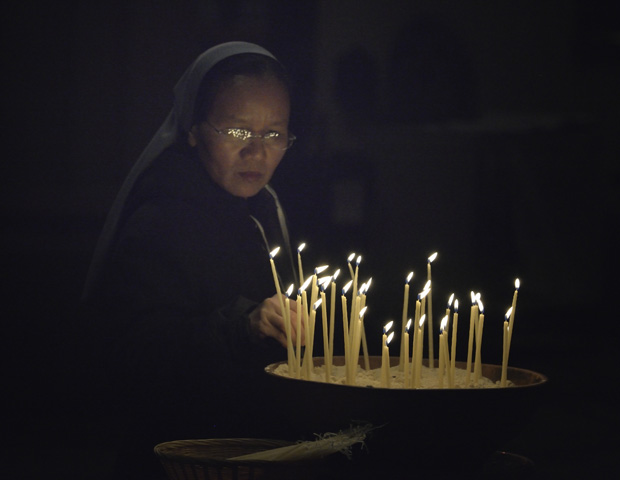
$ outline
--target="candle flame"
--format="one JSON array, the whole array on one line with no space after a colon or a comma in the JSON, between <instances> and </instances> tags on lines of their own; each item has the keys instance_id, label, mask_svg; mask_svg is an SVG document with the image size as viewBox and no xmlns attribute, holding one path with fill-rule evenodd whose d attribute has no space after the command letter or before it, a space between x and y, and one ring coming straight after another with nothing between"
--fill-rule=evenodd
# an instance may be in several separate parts
<instances>
[{"instance_id":1,"label":"candle flame","mask_svg":"<svg viewBox=\"0 0 620 480\"><path fill-rule=\"evenodd\" d=\"M298 246L297 251L299 253L301 253L305 247L307 245L304 243L302 243Z\"/></svg>"},{"instance_id":2,"label":"candle flame","mask_svg":"<svg viewBox=\"0 0 620 480\"><path fill-rule=\"evenodd\" d=\"M438 252L433 253L431 256L428 257L428 263L432 263L436 258L438 254Z\"/></svg>"},{"instance_id":3,"label":"candle flame","mask_svg":"<svg viewBox=\"0 0 620 480\"><path fill-rule=\"evenodd\" d=\"M454 299L454 293L452 293L449 298L448 303L448 307L449 309L452 304Z\"/></svg>"},{"instance_id":4,"label":"candle flame","mask_svg":"<svg viewBox=\"0 0 620 480\"><path fill-rule=\"evenodd\" d=\"M386 345L390 343L394 336L394 332L391 332L388 336L386 341Z\"/></svg>"},{"instance_id":5,"label":"candle flame","mask_svg":"<svg viewBox=\"0 0 620 480\"><path fill-rule=\"evenodd\" d=\"M301 292L305 291L311 282L312 281L312 277L308 277L300 288L299 291Z\"/></svg>"},{"instance_id":6,"label":"candle flame","mask_svg":"<svg viewBox=\"0 0 620 480\"><path fill-rule=\"evenodd\" d=\"M512 313L512 305L507 311L505 315L505 318L507 321L510 317Z\"/></svg>"},{"instance_id":7,"label":"candle flame","mask_svg":"<svg viewBox=\"0 0 620 480\"><path fill-rule=\"evenodd\" d=\"M332 281L335 282L340 273L340 269L337 269L335 273L334 273L332 277Z\"/></svg>"},{"instance_id":8,"label":"candle flame","mask_svg":"<svg viewBox=\"0 0 620 480\"><path fill-rule=\"evenodd\" d=\"M454 312L457 313L458 313L458 304L459 304L458 300L455 300L454 305Z\"/></svg>"},{"instance_id":9,"label":"candle flame","mask_svg":"<svg viewBox=\"0 0 620 480\"><path fill-rule=\"evenodd\" d=\"M411 326L412 320L410 317L407 323L405 329L406 327L406 332L408 333Z\"/></svg>"},{"instance_id":10,"label":"candle flame","mask_svg":"<svg viewBox=\"0 0 620 480\"><path fill-rule=\"evenodd\" d=\"M361 262L362 257L363 256L359 255L356 260L356 267L357 265L358 267Z\"/></svg>"},{"instance_id":11,"label":"candle flame","mask_svg":"<svg viewBox=\"0 0 620 480\"><path fill-rule=\"evenodd\" d=\"M318 283L320 287L321 291L325 291L325 290L331 281L332 280L332 276L326 276L318 279Z\"/></svg>"},{"instance_id":12,"label":"candle flame","mask_svg":"<svg viewBox=\"0 0 620 480\"><path fill-rule=\"evenodd\" d=\"M314 271L315 273L315 275L317 275L321 273L326 270L329 266L328 265L324 265L322 266L316 267Z\"/></svg>"},{"instance_id":13,"label":"candle flame","mask_svg":"<svg viewBox=\"0 0 620 480\"><path fill-rule=\"evenodd\" d=\"M519 290L520 286L520 280L517 278L515 281L515 289L518 290Z\"/></svg>"},{"instance_id":14,"label":"candle flame","mask_svg":"<svg viewBox=\"0 0 620 480\"><path fill-rule=\"evenodd\" d=\"M362 319L367 309L367 306L366 306L360 310L359 315L359 319Z\"/></svg>"},{"instance_id":15,"label":"candle flame","mask_svg":"<svg viewBox=\"0 0 620 480\"><path fill-rule=\"evenodd\" d=\"M383 329L383 333L386 334L392 327L394 322L391 319L389 322L384 325Z\"/></svg>"},{"instance_id":16,"label":"candle flame","mask_svg":"<svg viewBox=\"0 0 620 480\"><path fill-rule=\"evenodd\" d=\"M427 296L427 295L430 291L430 289L424 289L423 291L418 294L418 300L421 300Z\"/></svg>"},{"instance_id":17,"label":"candle flame","mask_svg":"<svg viewBox=\"0 0 620 480\"><path fill-rule=\"evenodd\" d=\"M426 319L426 314L424 314L420 317L419 322L419 327L420 329L423 325Z\"/></svg>"},{"instance_id":18,"label":"candle flame","mask_svg":"<svg viewBox=\"0 0 620 480\"><path fill-rule=\"evenodd\" d=\"M471 301L472 305L475 305L479 300L481 296L482 295L478 292L479 293L473 293L475 292L471 291Z\"/></svg>"},{"instance_id":19,"label":"candle flame","mask_svg":"<svg viewBox=\"0 0 620 480\"><path fill-rule=\"evenodd\" d=\"M280 247L278 247L269 253L271 259L273 259L278 253L280 249Z\"/></svg>"},{"instance_id":20,"label":"candle flame","mask_svg":"<svg viewBox=\"0 0 620 480\"><path fill-rule=\"evenodd\" d=\"M431 280L428 280L424 286L423 290L430 290L431 286Z\"/></svg>"},{"instance_id":21,"label":"candle flame","mask_svg":"<svg viewBox=\"0 0 620 480\"><path fill-rule=\"evenodd\" d=\"M342 294L345 295L347 293L353 282L353 280L351 280L343 287L342 292Z\"/></svg>"},{"instance_id":22,"label":"candle flame","mask_svg":"<svg viewBox=\"0 0 620 480\"><path fill-rule=\"evenodd\" d=\"M316 310L317 310L319 306L320 306L322 302L322 298L319 298L313 305L313 309Z\"/></svg>"},{"instance_id":23,"label":"candle flame","mask_svg":"<svg viewBox=\"0 0 620 480\"><path fill-rule=\"evenodd\" d=\"M484 308L482 303L480 299L478 297L477 302L479 308L480 314L484 314Z\"/></svg>"},{"instance_id":24,"label":"candle flame","mask_svg":"<svg viewBox=\"0 0 620 480\"><path fill-rule=\"evenodd\" d=\"M410 284L409 283L413 277L414 273L413 271L411 272L410 272L406 278L406 284Z\"/></svg>"},{"instance_id":25,"label":"candle flame","mask_svg":"<svg viewBox=\"0 0 620 480\"><path fill-rule=\"evenodd\" d=\"M355 253L351 253L347 259L348 263L350 263L355 257Z\"/></svg>"},{"instance_id":26,"label":"candle flame","mask_svg":"<svg viewBox=\"0 0 620 480\"><path fill-rule=\"evenodd\" d=\"M440 333L444 333L442 332L446 329L448 321L448 315L444 316L440 324Z\"/></svg>"},{"instance_id":27,"label":"candle flame","mask_svg":"<svg viewBox=\"0 0 620 480\"><path fill-rule=\"evenodd\" d=\"M286 296L288 297L292 294L294 287L294 286L292 283L286 291Z\"/></svg>"}]
</instances>

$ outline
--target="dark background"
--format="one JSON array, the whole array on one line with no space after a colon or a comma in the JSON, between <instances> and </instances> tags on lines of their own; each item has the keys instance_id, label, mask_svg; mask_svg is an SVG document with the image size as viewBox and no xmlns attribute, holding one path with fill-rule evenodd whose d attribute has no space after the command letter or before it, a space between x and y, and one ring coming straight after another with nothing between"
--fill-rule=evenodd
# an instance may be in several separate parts
<instances>
[{"instance_id":1,"label":"dark background","mask_svg":"<svg viewBox=\"0 0 620 480\"><path fill-rule=\"evenodd\" d=\"M522 281L510 363L541 372L549 376L551 386L526 432L508 447L534 460L541 475L561 474L568 478L609 471L618 415L610 400L616 371L617 214L620 57L620 17L618 11L599 1L445 2L370 2L202 1L166 2L21 2L3 14L4 108L1 221L3 249L1 273L5 398L9 399L6 448L24 478L65 472L65 478L104 478L114 454L101 432L106 430L93 412L86 412L70 372L80 360L74 353L77 319L74 312L94 245L109 207L128 170L169 111L174 84L197 54L218 42L237 39L260 42L288 66L296 85L292 126L300 141L288 152L273 181L286 208L295 242L307 242L303 260L307 268L326 263L345 272L348 253L362 254L361 279L374 279L368 297L367 334L374 339L388 318L400 319L404 278L413 269L412 296L426 281L426 257L438 250L433 269L435 307L440 311L452 291L465 307L471 290L480 291L486 307L484 359L499 364L502 316L511 302L515 277Z\"/></svg>"}]
</instances>

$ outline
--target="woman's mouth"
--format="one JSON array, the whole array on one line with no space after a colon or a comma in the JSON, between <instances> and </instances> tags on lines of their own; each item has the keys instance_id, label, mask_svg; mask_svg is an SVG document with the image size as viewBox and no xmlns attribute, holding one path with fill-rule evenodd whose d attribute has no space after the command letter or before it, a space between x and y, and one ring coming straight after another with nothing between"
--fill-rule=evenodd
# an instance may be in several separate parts
<instances>
[{"instance_id":1,"label":"woman's mouth","mask_svg":"<svg viewBox=\"0 0 620 480\"><path fill-rule=\"evenodd\" d=\"M259 172L255 171L244 171L246 172L241 172L237 174L245 181L250 182L255 182L259 181L263 178L263 174Z\"/></svg>"}]
</instances>

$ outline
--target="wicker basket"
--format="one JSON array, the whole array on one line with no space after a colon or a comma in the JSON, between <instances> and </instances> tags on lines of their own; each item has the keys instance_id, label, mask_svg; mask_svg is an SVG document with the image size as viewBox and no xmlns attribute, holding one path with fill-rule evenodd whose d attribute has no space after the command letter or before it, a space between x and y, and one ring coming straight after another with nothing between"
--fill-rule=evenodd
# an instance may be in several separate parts
<instances>
[{"instance_id":1,"label":"wicker basket","mask_svg":"<svg viewBox=\"0 0 620 480\"><path fill-rule=\"evenodd\" d=\"M229 439L199 439L172 441L159 444L154 449L165 469L168 476L171 480L229 480L288 479L292 478L301 479L310 478L312 467L306 462L231 461L230 458L275 448L291 445L291 442L275 440L246 438L233 438Z\"/></svg>"}]
</instances>

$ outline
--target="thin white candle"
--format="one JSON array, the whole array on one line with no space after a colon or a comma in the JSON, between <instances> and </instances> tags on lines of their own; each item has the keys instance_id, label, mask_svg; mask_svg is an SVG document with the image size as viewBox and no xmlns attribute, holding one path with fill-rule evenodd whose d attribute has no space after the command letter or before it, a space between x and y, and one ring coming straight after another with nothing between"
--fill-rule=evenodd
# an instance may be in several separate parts
<instances>
[{"instance_id":1,"label":"thin white candle","mask_svg":"<svg viewBox=\"0 0 620 480\"><path fill-rule=\"evenodd\" d=\"M445 365L445 335L446 335L445 331L449 317L447 315L443 317L440 325L439 334L439 345L438 384L439 388L444 388Z\"/></svg>"},{"instance_id":2,"label":"thin white candle","mask_svg":"<svg viewBox=\"0 0 620 480\"><path fill-rule=\"evenodd\" d=\"M455 363L456 355L457 337L458 315L458 300L454 300L453 317L452 333L451 352L451 367L450 365L451 377L450 379L451 383L451 387L454 388L455 384L455 369L456 371Z\"/></svg>"},{"instance_id":3,"label":"thin white candle","mask_svg":"<svg viewBox=\"0 0 620 480\"><path fill-rule=\"evenodd\" d=\"M280 250L280 246L271 251L269 254L270 261L272 272L274 283L276 290L280 306L280 310L284 317L284 304L278 275L276 269L275 265L274 258Z\"/></svg>"},{"instance_id":4,"label":"thin white candle","mask_svg":"<svg viewBox=\"0 0 620 480\"><path fill-rule=\"evenodd\" d=\"M415 357L418 351L417 344L418 340L417 338L419 329L418 328L418 324L420 320L421 316L423 312L422 304L426 295L428 294L428 290L425 289L417 295L414 323L413 343L412 348L412 376L414 373L414 367Z\"/></svg>"},{"instance_id":5,"label":"thin white candle","mask_svg":"<svg viewBox=\"0 0 620 480\"><path fill-rule=\"evenodd\" d=\"M389 387L389 350L387 346L389 342L387 334L390 330L393 324L393 321L389 321L383 328L382 345L382 350L381 375L381 387Z\"/></svg>"},{"instance_id":6,"label":"thin white candle","mask_svg":"<svg viewBox=\"0 0 620 480\"><path fill-rule=\"evenodd\" d=\"M363 352L364 364L365 370L369 371L370 369L369 355L366 336L365 331L365 325L363 322L361 325L361 336ZM360 290L360 308L364 308L366 305L366 295L372 282L372 277L364 284Z\"/></svg>"},{"instance_id":7,"label":"thin white candle","mask_svg":"<svg viewBox=\"0 0 620 480\"><path fill-rule=\"evenodd\" d=\"M302 352L301 348L302 328L301 324L302 318L302 293L300 288L297 295L296 302L297 317L296 328L296 361L295 370L296 378L300 379L301 373L301 364Z\"/></svg>"},{"instance_id":8,"label":"thin white candle","mask_svg":"<svg viewBox=\"0 0 620 480\"><path fill-rule=\"evenodd\" d=\"M364 315L367 310L367 307L363 307L365 308L359 310L359 314L355 320L356 327L354 336L354 340L353 344L352 349L351 375L352 380L355 384L355 377L357 369L359 362L359 353L361 345L361 333Z\"/></svg>"},{"instance_id":9,"label":"thin white candle","mask_svg":"<svg viewBox=\"0 0 620 480\"><path fill-rule=\"evenodd\" d=\"M507 383L507 370L509 355L509 347L508 343L509 335L509 320L511 316L513 308L511 306L506 313L505 318L503 324L503 346L502 365L502 369L500 383L500 387L506 387Z\"/></svg>"},{"instance_id":10,"label":"thin white candle","mask_svg":"<svg viewBox=\"0 0 620 480\"><path fill-rule=\"evenodd\" d=\"M482 302L478 298L478 306L479 312L476 330L476 351L474 371L474 380L477 385L481 376L481 350L483 334L484 320L484 310Z\"/></svg>"},{"instance_id":11,"label":"thin white candle","mask_svg":"<svg viewBox=\"0 0 620 480\"><path fill-rule=\"evenodd\" d=\"M351 280L353 280L355 275L351 264L355 257L355 253L351 253L348 257L347 259L347 263L349 270L351 278Z\"/></svg>"},{"instance_id":12,"label":"thin white candle","mask_svg":"<svg viewBox=\"0 0 620 480\"><path fill-rule=\"evenodd\" d=\"M431 369L434 368L434 362L433 329L433 324L432 289L428 296L428 332L429 354L429 366ZM427 270L428 282L431 282L431 264L437 257L437 251L428 257L427 264Z\"/></svg>"},{"instance_id":13,"label":"thin white candle","mask_svg":"<svg viewBox=\"0 0 620 480\"><path fill-rule=\"evenodd\" d=\"M451 310L452 310L452 306L454 299L455 294L453 293L452 293L449 298L446 306L446 310L445 315L450 316ZM450 327L450 322L447 324L445 333L449 335Z\"/></svg>"},{"instance_id":14,"label":"thin white candle","mask_svg":"<svg viewBox=\"0 0 620 480\"><path fill-rule=\"evenodd\" d=\"M341 269L339 269L332 275L331 286L330 313L329 328L329 350L330 362L334 363L333 362L333 348L334 344L335 324L335 318L336 286L336 280L339 275Z\"/></svg>"},{"instance_id":15,"label":"thin white candle","mask_svg":"<svg viewBox=\"0 0 620 480\"><path fill-rule=\"evenodd\" d=\"M410 374L409 351L409 332L412 321L411 317L407 322L404 334L405 339L404 344L404 357L403 380L403 384L405 388L410 387L411 383Z\"/></svg>"},{"instance_id":16,"label":"thin white candle","mask_svg":"<svg viewBox=\"0 0 620 480\"><path fill-rule=\"evenodd\" d=\"M508 331L508 349L510 349L513 329L514 319L516 311L517 300L518 294L520 287L520 280L517 278L515 281L515 288L513 296L512 304L512 308L509 322Z\"/></svg>"},{"instance_id":17,"label":"thin white candle","mask_svg":"<svg viewBox=\"0 0 620 480\"><path fill-rule=\"evenodd\" d=\"M332 370L331 365L331 360L329 356L329 339L328 322L327 305L325 291L325 287L331 279L331 276L327 280L321 283L320 297L321 303L321 313L322 321L324 357L325 373L325 379L328 384L331 379L331 374Z\"/></svg>"},{"instance_id":18,"label":"thin white candle","mask_svg":"<svg viewBox=\"0 0 620 480\"><path fill-rule=\"evenodd\" d=\"M350 350L350 336L349 327L348 312L346 294L348 290L352 284L352 279L343 287L341 296L342 308L343 331L344 345L345 366L346 382L349 386L351 384L351 380L349 374L349 366L351 361L350 359L351 355Z\"/></svg>"},{"instance_id":19,"label":"thin white candle","mask_svg":"<svg viewBox=\"0 0 620 480\"><path fill-rule=\"evenodd\" d=\"M391 377L390 366L391 368L390 362L389 345L391 342L395 334L396 333L392 331L388 336L386 344L387 354L387 385L389 389L391 386Z\"/></svg>"},{"instance_id":20,"label":"thin white candle","mask_svg":"<svg viewBox=\"0 0 620 480\"><path fill-rule=\"evenodd\" d=\"M426 314L422 314L420 318L418 323L418 327L419 331L417 337L416 346L415 363L415 367L414 388L419 388L421 385L421 372L423 352L423 347L424 343L423 339L424 331L424 326L426 318Z\"/></svg>"},{"instance_id":21,"label":"thin white candle","mask_svg":"<svg viewBox=\"0 0 620 480\"><path fill-rule=\"evenodd\" d=\"M316 312L322 302L321 297L312 305L312 310L310 314L310 325L314 325L316 317ZM308 355L308 370L307 375L308 373L308 379L312 378L311 376L314 369L313 357L312 346Z\"/></svg>"},{"instance_id":22,"label":"thin white candle","mask_svg":"<svg viewBox=\"0 0 620 480\"><path fill-rule=\"evenodd\" d=\"M405 359L404 344L405 336L404 336L408 314L409 292L410 287L409 284L413 277L414 273L413 271L407 275L404 288L403 305L401 321L401 334L400 355L399 370L404 371Z\"/></svg>"},{"instance_id":23,"label":"thin white candle","mask_svg":"<svg viewBox=\"0 0 620 480\"><path fill-rule=\"evenodd\" d=\"M312 281L313 277L308 277L301 288L301 307L304 323L305 343L304 352L301 369L303 374L308 375L309 369L309 363L308 358L312 356L312 338L310 329L309 312L309 308L306 290Z\"/></svg>"},{"instance_id":24,"label":"thin white candle","mask_svg":"<svg viewBox=\"0 0 620 480\"><path fill-rule=\"evenodd\" d=\"M290 302L290 298L289 298L293 291L294 286L292 283L286 291L285 303L284 318L286 336L287 348L287 356L289 372L292 376L294 373L294 352L292 340L292 328L291 321Z\"/></svg>"},{"instance_id":25,"label":"thin white candle","mask_svg":"<svg viewBox=\"0 0 620 480\"><path fill-rule=\"evenodd\" d=\"M354 273L353 278L353 289L352 291L354 295L359 293L358 292L358 284L359 266L361 262L361 255L359 255L356 260L356 264Z\"/></svg>"},{"instance_id":26,"label":"thin white candle","mask_svg":"<svg viewBox=\"0 0 620 480\"><path fill-rule=\"evenodd\" d=\"M298 247L297 249L298 269L299 279L300 285L304 283L304 276L302 263L301 254L306 245L305 243L301 243Z\"/></svg>"},{"instance_id":27,"label":"thin white candle","mask_svg":"<svg viewBox=\"0 0 620 480\"><path fill-rule=\"evenodd\" d=\"M468 344L467 358L466 369L466 388L469 387L471 371L473 350L473 346L475 329L477 313L477 296L472 290L471 297L470 322Z\"/></svg>"}]
</instances>

